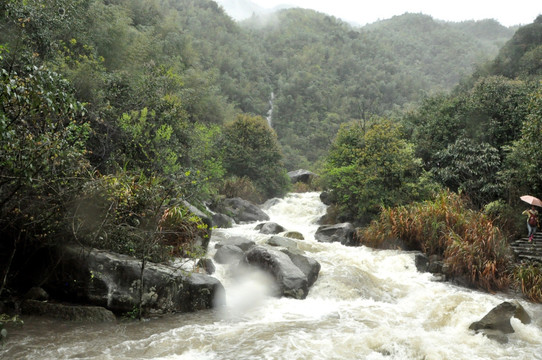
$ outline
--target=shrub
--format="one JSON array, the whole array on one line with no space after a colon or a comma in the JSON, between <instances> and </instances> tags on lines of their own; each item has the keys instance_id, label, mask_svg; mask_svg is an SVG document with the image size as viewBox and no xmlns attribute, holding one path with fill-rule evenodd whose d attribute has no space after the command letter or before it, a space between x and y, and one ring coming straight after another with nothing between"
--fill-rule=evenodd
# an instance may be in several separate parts
<instances>
[{"instance_id":1,"label":"shrub","mask_svg":"<svg viewBox=\"0 0 542 360\"><path fill-rule=\"evenodd\" d=\"M227 198L239 197L246 200L256 203L260 203L264 200L264 196L259 192L254 184L251 179L245 176L243 177L231 176L225 180L220 188L219 193Z\"/></svg>"},{"instance_id":2,"label":"shrub","mask_svg":"<svg viewBox=\"0 0 542 360\"><path fill-rule=\"evenodd\" d=\"M514 285L520 289L527 298L538 303L542 302L542 273L541 264L537 263L522 263L517 266L514 270Z\"/></svg>"},{"instance_id":3,"label":"shrub","mask_svg":"<svg viewBox=\"0 0 542 360\"><path fill-rule=\"evenodd\" d=\"M122 173L115 175L99 176L85 185L82 194L73 211L73 233L76 238L86 245L156 261L163 261L174 255L186 256L195 253L193 245L197 236L208 236L206 227L200 218L190 213L186 207L173 203L174 193L160 178Z\"/></svg>"},{"instance_id":4,"label":"shrub","mask_svg":"<svg viewBox=\"0 0 542 360\"><path fill-rule=\"evenodd\" d=\"M378 221L374 221L366 228L358 232L358 238L362 244L382 248L389 247L400 242L408 249L419 250L429 255L436 254L444 257L445 261L449 266L452 275L461 276L467 275L472 285L482 288L489 291L503 289L509 285L510 279L509 271L512 259L510 249L500 229L494 225L491 219L482 213L469 209L465 200L455 193L443 191L433 200L395 208L383 208Z\"/></svg>"}]
</instances>

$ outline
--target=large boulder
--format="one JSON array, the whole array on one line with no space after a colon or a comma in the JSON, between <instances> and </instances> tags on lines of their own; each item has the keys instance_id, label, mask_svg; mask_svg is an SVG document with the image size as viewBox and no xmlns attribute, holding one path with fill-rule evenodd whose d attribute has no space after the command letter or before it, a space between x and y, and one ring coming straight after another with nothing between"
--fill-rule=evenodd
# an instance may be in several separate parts
<instances>
[{"instance_id":1,"label":"large boulder","mask_svg":"<svg viewBox=\"0 0 542 360\"><path fill-rule=\"evenodd\" d=\"M303 169L298 169L300 170L291 171L287 173L292 183L302 182L303 183L310 184L313 178L317 177L318 176L314 173Z\"/></svg>"},{"instance_id":2,"label":"large boulder","mask_svg":"<svg viewBox=\"0 0 542 360\"><path fill-rule=\"evenodd\" d=\"M259 230L260 233L265 234L277 234L286 231L286 229L282 226L274 222L265 222L267 223L262 223L257 225L254 230Z\"/></svg>"},{"instance_id":3,"label":"large boulder","mask_svg":"<svg viewBox=\"0 0 542 360\"><path fill-rule=\"evenodd\" d=\"M28 299L23 301L21 305L21 312L25 315L34 315L50 317L56 319L81 322L91 322L95 323L108 322L115 322L116 318L111 311L99 306L85 306L60 304Z\"/></svg>"},{"instance_id":4,"label":"large boulder","mask_svg":"<svg viewBox=\"0 0 542 360\"><path fill-rule=\"evenodd\" d=\"M224 238L220 240L220 241L215 244L215 248L219 248L226 245L231 245L236 246L243 250L244 251L246 251L252 247L255 246L255 242L252 240L239 236L232 236L234 237Z\"/></svg>"},{"instance_id":5,"label":"large boulder","mask_svg":"<svg viewBox=\"0 0 542 360\"><path fill-rule=\"evenodd\" d=\"M219 264L230 264L237 263L243 258L244 252L242 249L237 246L233 245L224 245L219 247L216 252L214 256L214 260Z\"/></svg>"},{"instance_id":6,"label":"large boulder","mask_svg":"<svg viewBox=\"0 0 542 360\"><path fill-rule=\"evenodd\" d=\"M71 245L56 249L56 259L52 260L58 264L43 286L52 295L61 300L83 303L104 307L118 313L123 313L131 311L139 306L141 296L141 309L146 313L187 312L211 308L216 305L224 303L224 288L218 280L205 274L191 273L169 266L147 262L142 274L142 262L135 258L110 252L92 249L85 249L75 245Z\"/></svg>"},{"instance_id":7,"label":"large boulder","mask_svg":"<svg viewBox=\"0 0 542 360\"><path fill-rule=\"evenodd\" d=\"M320 242L324 242L328 243L333 242L339 242L344 245L349 246L354 246L356 245L353 240L354 230L355 230L354 226L350 223L340 223L342 224L330 225L326 225L320 226L317 230L315 234L315 239Z\"/></svg>"},{"instance_id":8,"label":"large boulder","mask_svg":"<svg viewBox=\"0 0 542 360\"><path fill-rule=\"evenodd\" d=\"M523 308L519 303L503 302L494 308L489 312L480 320L472 323L468 328L477 332L481 332L490 338L492 338L500 342L507 342L507 339L504 335L515 332L510 322L511 317L517 317L524 323L530 323L530 318Z\"/></svg>"},{"instance_id":9,"label":"large boulder","mask_svg":"<svg viewBox=\"0 0 542 360\"><path fill-rule=\"evenodd\" d=\"M299 269L306 275L309 288L315 283L318 278L319 273L321 266L319 262L312 258L306 256L302 254L297 251L294 251L287 249L281 251L286 254Z\"/></svg>"},{"instance_id":10,"label":"large boulder","mask_svg":"<svg viewBox=\"0 0 542 360\"><path fill-rule=\"evenodd\" d=\"M212 216L212 220L214 225L218 228L231 228L234 222L234 220L230 217L224 214L218 213L214 213Z\"/></svg>"},{"instance_id":11,"label":"large boulder","mask_svg":"<svg viewBox=\"0 0 542 360\"><path fill-rule=\"evenodd\" d=\"M298 247L297 243L295 240L288 238L276 235L270 238L267 242L268 245L282 247L289 249L297 249Z\"/></svg>"},{"instance_id":12,"label":"large boulder","mask_svg":"<svg viewBox=\"0 0 542 360\"><path fill-rule=\"evenodd\" d=\"M270 274L275 280L277 287L277 296L283 296L298 299L304 299L308 294L308 281L306 276L292 261L289 256L281 252L260 246L255 246L245 253L243 262L248 265L254 266Z\"/></svg>"},{"instance_id":13,"label":"large boulder","mask_svg":"<svg viewBox=\"0 0 542 360\"><path fill-rule=\"evenodd\" d=\"M246 200L236 197L238 198L230 198L223 200L223 206L226 212L231 215L234 220L238 223L243 222L268 221L269 217L266 213L254 204Z\"/></svg>"}]
</instances>

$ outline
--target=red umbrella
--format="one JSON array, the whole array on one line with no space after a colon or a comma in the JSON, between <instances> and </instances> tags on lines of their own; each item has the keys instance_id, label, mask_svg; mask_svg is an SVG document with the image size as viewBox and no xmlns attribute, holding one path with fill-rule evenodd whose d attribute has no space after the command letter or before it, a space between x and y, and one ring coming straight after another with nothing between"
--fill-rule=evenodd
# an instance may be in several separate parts
<instances>
[{"instance_id":1,"label":"red umbrella","mask_svg":"<svg viewBox=\"0 0 542 360\"><path fill-rule=\"evenodd\" d=\"M520 197L520 199L529 204L537 206L542 207L542 201L539 199L533 196L529 195L525 195Z\"/></svg>"}]
</instances>

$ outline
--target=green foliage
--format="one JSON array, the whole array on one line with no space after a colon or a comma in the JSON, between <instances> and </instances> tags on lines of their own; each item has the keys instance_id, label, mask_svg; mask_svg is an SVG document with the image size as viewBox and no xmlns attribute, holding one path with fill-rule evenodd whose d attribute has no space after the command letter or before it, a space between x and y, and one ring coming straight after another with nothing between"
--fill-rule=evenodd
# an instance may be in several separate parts
<instances>
[{"instance_id":1,"label":"green foliage","mask_svg":"<svg viewBox=\"0 0 542 360\"><path fill-rule=\"evenodd\" d=\"M540 171L542 164L542 148L540 140L542 137L542 84L540 84L536 90L531 94L529 104L529 113L526 117L521 128L521 137L514 142L506 159L506 169L503 173L503 178L507 179L507 185L512 196L517 197L526 194L536 194L542 192L542 175Z\"/></svg>"},{"instance_id":2,"label":"green foliage","mask_svg":"<svg viewBox=\"0 0 542 360\"><path fill-rule=\"evenodd\" d=\"M414 157L413 149L411 145L401 138L401 131L398 125L388 120L382 120L370 126L366 132L360 123L351 123L343 126L340 130L328 156L325 168L324 181L332 192L343 212L360 222L366 222L377 215L381 206L390 206L406 204L412 201L427 196L430 187L423 175L420 161Z\"/></svg>"},{"instance_id":3,"label":"green foliage","mask_svg":"<svg viewBox=\"0 0 542 360\"><path fill-rule=\"evenodd\" d=\"M425 93L451 89L463 75L471 71L474 64L497 53L498 45L512 37L512 31L495 23L477 23L455 24L440 22L419 14L405 14L358 29L330 16L304 9L288 9L264 18L253 17L243 23L263 45L271 72L274 96L273 126L285 151L287 169L292 170L303 168L315 169L315 162L324 157L340 125L357 119L369 119L374 115L384 116L396 107L420 100Z\"/></svg>"},{"instance_id":4,"label":"green foliage","mask_svg":"<svg viewBox=\"0 0 542 360\"><path fill-rule=\"evenodd\" d=\"M511 239L517 238L521 233L525 231L525 218L518 209L511 206L501 199L489 203L484 206L483 211L493 222L497 226Z\"/></svg>"},{"instance_id":5,"label":"green foliage","mask_svg":"<svg viewBox=\"0 0 542 360\"><path fill-rule=\"evenodd\" d=\"M358 234L361 243L382 248L387 247L387 243L398 239L409 249L420 250L429 255L436 254L444 257L444 261L449 265L451 275L461 277L466 276L472 285L490 291L505 290L510 283L510 275L509 271L512 260L511 251L507 243L506 238L487 216L480 212L469 209L466 202L457 194L445 191L438 194L435 199L400 207L390 208L384 208L380 215L379 221L375 221L368 227Z\"/></svg>"},{"instance_id":6,"label":"green foliage","mask_svg":"<svg viewBox=\"0 0 542 360\"><path fill-rule=\"evenodd\" d=\"M194 252L195 241L198 236L203 238L208 236L208 229L200 218L190 213L186 207L171 202L178 194L173 187L162 179L123 173L116 175L98 176L83 187L81 195L73 209L73 219L72 226L73 236L81 242L92 247L106 249L155 261L165 261L171 256L184 256L189 252Z\"/></svg>"},{"instance_id":7,"label":"green foliage","mask_svg":"<svg viewBox=\"0 0 542 360\"><path fill-rule=\"evenodd\" d=\"M6 235L31 239L53 238L62 226L65 209L79 187L88 167L85 157L85 142L89 132L89 128L83 117L84 111L83 106L76 101L68 84L60 75L42 67L28 67L21 72L9 71L4 68L0 69L1 80L0 105L0 232Z\"/></svg>"},{"instance_id":8,"label":"green foliage","mask_svg":"<svg viewBox=\"0 0 542 360\"><path fill-rule=\"evenodd\" d=\"M411 140L416 146L416 154L422 158L426 169L430 169L439 183L455 191L461 191L470 197L476 205L480 206L504 196L505 184L510 180L500 175L505 168L504 161L508 147L521 136L521 124L530 111L529 106L529 94L534 85L520 81L494 76L478 79L472 88L467 90L458 88L456 93L429 98L417 109L406 114L402 120L408 130Z\"/></svg>"},{"instance_id":9,"label":"green foliage","mask_svg":"<svg viewBox=\"0 0 542 360\"><path fill-rule=\"evenodd\" d=\"M501 163L498 150L485 143L478 144L469 139L460 138L453 144L449 145L447 149L439 152L434 156L437 166L431 170L436 180L441 184L455 192L459 192L468 194L472 202L480 206L489 202L493 199L498 198L502 193L502 186L498 177L498 172L501 168Z\"/></svg>"},{"instance_id":10,"label":"green foliage","mask_svg":"<svg viewBox=\"0 0 542 360\"><path fill-rule=\"evenodd\" d=\"M541 59L540 55L542 43L542 17L540 14L533 23L522 27L517 30L512 39L507 42L491 65L490 71L494 74L502 75L511 78L519 77L528 78L534 76L540 76L542 73L542 65L539 60Z\"/></svg>"},{"instance_id":11,"label":"green foliage","mask_svg":"<svg viewBox=\"0 0 542 360\"><path fill-rule=\"evenodd\" d=\"M220 144L223 154L223 163L228 175L249 178L254 184L257 190L266 198L281 196L286 193L290 182L282 163L282 155L274 132L261 117L245 115L239 115L235 121L225 126Z\"/></svg>"}]
</instances>

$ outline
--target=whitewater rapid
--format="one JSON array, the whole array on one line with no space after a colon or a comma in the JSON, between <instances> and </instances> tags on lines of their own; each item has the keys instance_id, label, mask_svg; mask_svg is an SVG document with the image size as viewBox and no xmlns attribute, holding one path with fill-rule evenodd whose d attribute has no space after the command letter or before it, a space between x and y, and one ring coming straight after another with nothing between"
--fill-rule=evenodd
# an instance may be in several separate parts
<instances>
[{"instance_id":1,"label":"whitewater rapid","mask_svg":"<svg viewBox=\"0 0 542 360\"><path fill-rule=\"evenodd\" d=\"M225 285L227 305L219 309L167 316L142 322L122 321L116 324L89 325L36 318L26 318L24 327L11 330L9 340L0 351L0 359L210 359L384 359L388 360L487 359L542 359L542 306L505 294L487 294L436 281L431 274L418 272L414 264L414 254L408 252L375 250L365 247L346 247L337 243L319 243L313 238L318 226L315 221L326 212L318 193L290 194L263 207L272 220L289 230L302 233L305 239L297 241L299 249L322 264L319 277L304 300L272 297L269 293L269 277L259 273L240 274L227 266L217 265L216 277ZM467 329L470 324L480 319L496 305L509 300L519 300L534 321L526 325L513 317L511 323L516 332L510 335L508 344L502 344ZM232 229L214 229L208 256L213 257L215 243L230 236L245 236L263 245L269 237L254 230L256 223L235 225Z\"/></svg>"}]
</instances>

